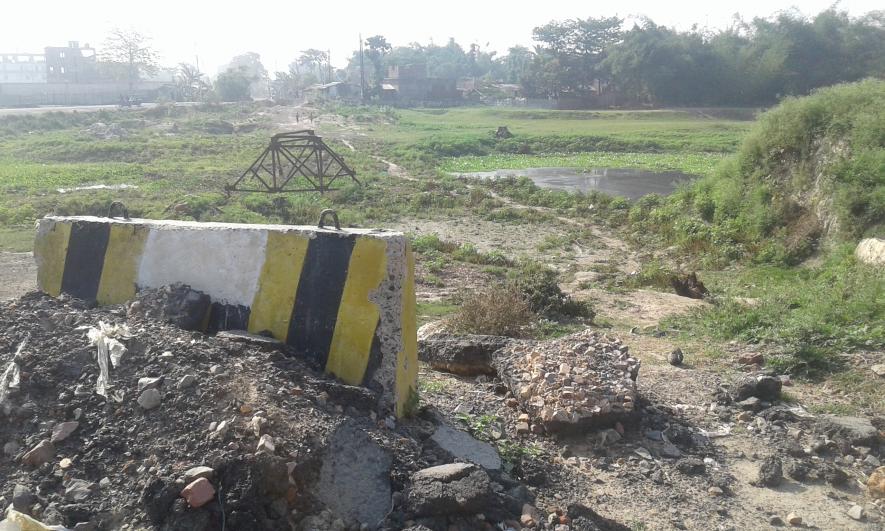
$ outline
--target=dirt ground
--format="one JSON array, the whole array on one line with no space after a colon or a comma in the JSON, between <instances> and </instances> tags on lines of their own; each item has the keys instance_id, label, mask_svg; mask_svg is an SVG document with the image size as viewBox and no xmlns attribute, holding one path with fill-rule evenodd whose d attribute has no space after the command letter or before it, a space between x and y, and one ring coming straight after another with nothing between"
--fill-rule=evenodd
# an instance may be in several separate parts
<instances>
[{"instance_id":1,"label":"dirt ground","mask_svg":"<svg viewBox=\"0 0 885 531\"><path fill-rule=\"evenodd\" d=\"M650 290L609 291L593 285L600 267L626 274L636 270L641 262L640 255L615 234L601 228L581 226L594 234L590 244L547 252L537 250L547 237L564 234L576 221L564 219L542 227L505 224L482 220L457 218L430 220L409 219L386 227L417 235L434 234L447 241L473 244L481 252L499 251L512 258L530 255L569 273L563 288L578 298L592 300L600 322L612 323L608 331L622 339L642 362L638 383L640 392L649 405L668 411L674 423L712 434L725 433L722 437L711 436L709 444L695 450L691 456L705 460L706 473L691 476L675 470L673 462L654 457L649 464L635 451L642 446L644 433L629 426L620 442L600 449L590 434L569 440L530 435L519 443L539 450L539 458L548 464L547 482L537 490L539 507L563 507L572 502L583 502L601 514L636 529L691 529L696 530L771 529L773 516L786 521L789 513L801 515L804 529L883 529L883 508L872 503L860 483L866 472L861 466L847 467L850 479L838 487L823 481L801 483L788 478L776 488L753 487L761 459L777 451L787 429L800 424L777 425L755 430L755 419L748 422L723 417L710 407L720 386L731 383L744 373L732 360L752 347L732 343L721 360L700 356L701 347L653 330L663 318L705 306L705 302ZM420 376L423 402L454 418L457 412L498 417L512 432L519 411L508 407L489 383L433 371L423 366ZM35 288L36 270L31 253L0 253L0 300L13 298ZM461 268L440 288L419 287L419 300L438 300L487 279L473 269ZM796 382L788 389L791 405L806 408L836 400L817 386ZM677 346L685 351L686 361L680 368L667 364L667 356ZM868 517L857 522L846 514L855 502L863 506ZM390 163L389 174L411 179L402 168ZM639 471L648 466L662 474L657 479ZM307 126L290 119L286 125ZM505 200L509 207L528 208Z\"/></svg>"},{"instance_id":2,"label":"dirt ground","mask_svg":"<svg viewBox=\"0 0 885 531\"><path fill-rule=\"evenodd\" d=\"M0 301L18 297L29 291L36 289L36 266L31 253L0 252Z\"/></svg>"}]
</instances>

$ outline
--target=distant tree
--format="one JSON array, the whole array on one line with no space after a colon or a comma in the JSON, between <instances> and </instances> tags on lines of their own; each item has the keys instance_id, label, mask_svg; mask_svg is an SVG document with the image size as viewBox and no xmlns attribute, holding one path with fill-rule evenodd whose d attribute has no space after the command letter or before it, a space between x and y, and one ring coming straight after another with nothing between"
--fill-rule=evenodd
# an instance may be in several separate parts
<instances>
[{"instance_id":1,"label":"distant tree","mask_svg":"<svg viewBox=\"0 0 885 531\"><path fill-rule=\"evenodd\" d=\"M209 88L204 78L204 74L195 66L187 63L180 63L177 70L176 77L176 84L181 97L188 101L200 101L203 95Z\"/></svg>"},{"instance_id":2,"label":"distant tree","mask_svg":"<svg viewBox=\"0 0 885 531\"><path fill-rule=\"evenodd\" d=\"M320 83L327 83L332 81L330 73L331 69L329 56L328 52L316 49L303 50L297 61L300 72L305 75L312 74L316 81Z\"/></svg>"},{"instance_id":3,"label":"distant tree","mask_svg":"<svg viewBox=\"0 0 885 531\"><path fill-rule=\"evenodd\" d=\"M533 39L539 43L536 59L533 65L535 80L545 80L547 87L547 92L555 96L565 93L576 95L586 95L592 91L599 92L602 88L601 78L606 74L601 65L608 51L621 41L623 20L616 17L591 18L584 19L573 19L562 21L552 21L533 30ZM555 61L557 66L554 70L546 62Z\"/></svg>"},{"instance_id":4,"label":"distant tree","mask_svg":"<svg viewBox=\"0 0 885 531\"><path fill-rule=\"evenodd\" d=\"M218 76L215 85L216 90L222 101L247 101L251 99L250 85L252 84L253 78L247 70L243 67L236 69L229 69Z\"/></svg>"},{"instance_id":5,"label":"distant tree","mask_svg":"<svg viewBox=\"0 0 885 531\"><path fill-rule=\"evenodd\" d=\"M124 65L126 69L126 78L131 92L134 82L138 81L140 72L151 74L156 73L158 66L158 54L149 44L150 38L136 31L116 28L112 30L103 45L102 56L103 61Z\"/></svg>"},{"instance_id":6,"label":"distant tree","mask_svg":"<svg viewBox=\"0 0 885 531\"><path fill-rule=\"evenodd\" d=\"M529 48L522 46L514 46L509 49L507 54L499 60L503 67L503 80L509 83L521 83L533 60L534 56L533 52Z\"/></svg>"},{"instance_id":7,"label":"distant tree","mask_svg":"<svg viewBox=\"0 0 885 531\"><path fill-rule=\"evenodd\" d=\"M268 80L268 73L261 61L260 54L253 52L247 52L233 58L228 65L226 70L239 70L253 81Z\"/></svg>"},{"instance_id":8,"label":"distant tree","mask_svg":"<svg viewBox=\"0 0 885 531\"><path fill-rule=\"evenodd\" d=\"M382 83L385 76L385 71L386 65L384 60L385 56L391 49L391 45L387 42L386 38L380 35L376 35L366 39L365 44L366 48L364 53L366 57L373 66L372 79L372 85L376 95L380 96Z\"/></svg>"}]
</instances>

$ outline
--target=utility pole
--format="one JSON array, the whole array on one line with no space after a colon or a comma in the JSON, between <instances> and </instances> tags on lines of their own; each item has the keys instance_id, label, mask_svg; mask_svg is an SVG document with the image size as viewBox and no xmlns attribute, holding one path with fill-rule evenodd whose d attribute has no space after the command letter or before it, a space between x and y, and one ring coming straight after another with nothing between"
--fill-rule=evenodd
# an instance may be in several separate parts
<instances>
[{"instance_id":1,"label":"utility pole","mask_svg":"<svg viewBox=\"0 0 885 531\"><path fill-rule=\"evenodd\" d=\"M363 52L363 41L360 32L359 37L359 49L360 71L360 94L361 102L365 103L366 100L364 91L365 89L364 63Z\"/></svg>"},{"instance_id":2,"label":"utility pole","mask_svg":"<svg viewBox=\"0 0 885 531\"><path fill-rule=\"evenodd\" d=\"M333 78L332 74L331 55L331 49L327 50L327 69L328 75L327 73L328 81L326 82L330 83L334 81Z\"/></svg>"}]
</instances>

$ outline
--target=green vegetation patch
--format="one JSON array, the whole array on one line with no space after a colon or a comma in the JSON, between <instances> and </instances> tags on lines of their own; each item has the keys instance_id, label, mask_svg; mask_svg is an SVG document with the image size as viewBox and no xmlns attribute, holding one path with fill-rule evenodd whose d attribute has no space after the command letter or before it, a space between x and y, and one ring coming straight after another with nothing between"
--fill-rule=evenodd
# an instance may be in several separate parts
<instances>
[{"instance_id":1,"label":"green vegetation patch","mask_svg":"<svg viewBox=\"0 0 885 531\"><path fill-rule=\"evenodd\" d=\"M842 353L860 349L878 351L885 349L885 270L858 263L853 256L851 246L845 246L832 254L824 263L816 267L756 266L739 270L704 274L704 282L716 295L714 308L674 319L669 324L691 335L708 336L723 340L735 339L770 346L777 352L767 362L783 372L817 376L829 371L844 369Z\"/></svg>"},{"instance_id":2,"label":"green vegetation patch","mask_svg":"<svg viewBox=\"0 0 885 531\"><path fill-rule=\"evenodd\" d=\"M722 155L706 153L643 153L593 152L591 153L535 155L513 154L504 154L484 156L470 156L451 158L443 162L441 169L448 172L477 172L507 169L518 169L552 167L568 167L586 171L596 168L632 168L656 171L678 171L688 174L701 176L712 174L715 166L723 159Z\"/></svg>"}]
</instances>

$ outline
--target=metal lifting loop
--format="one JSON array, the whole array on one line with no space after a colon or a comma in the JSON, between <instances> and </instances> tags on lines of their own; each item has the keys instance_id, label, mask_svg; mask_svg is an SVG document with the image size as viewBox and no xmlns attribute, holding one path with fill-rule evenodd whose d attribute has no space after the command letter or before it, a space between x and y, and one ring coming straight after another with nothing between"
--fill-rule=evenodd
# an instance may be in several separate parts
<instances>
[{"instance_id":1,"label":"metal lifting loop","mask_svg":"<svg viewBox=\"0 0 885 531\"><path fill-rule=\"evenodd\" d=\"M318 227L319 228L324 228L324 221L327 215L331 215L334 222L335 228L337 230L341 230L339 220L336 211L332 209L325 209L321 212Z\"/></svg>"},{"instance_id":2,"label":"metal lifting loop","mask_svg":"<svg viewBox=\"0 0 885 531\"><path fill-rule=\"evenodd\" d=\"M122 218L126 220L130 219L128 211L123 203L119 201L113 201L108 208L108 212L106 217L110 218L114 218L113 211L115 206L119 207L122 214Z\"/></svg>"}]
</instances>

